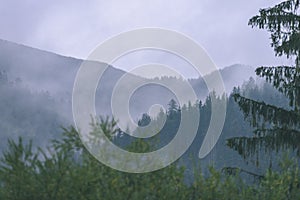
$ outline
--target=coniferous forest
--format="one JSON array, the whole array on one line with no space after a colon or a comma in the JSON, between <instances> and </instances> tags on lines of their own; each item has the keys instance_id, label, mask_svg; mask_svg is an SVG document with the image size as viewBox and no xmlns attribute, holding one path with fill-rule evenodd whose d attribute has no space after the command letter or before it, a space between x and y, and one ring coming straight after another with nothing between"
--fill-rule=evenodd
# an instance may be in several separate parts
<instances>
[{"instance_id":1,"label":"coniferous forest","mask_svg":"<svg viewBox=\"0 0 300 200\"><path fill-rule=\"evenodd\" d=\"M68 121L55 113L56 100L47 92L36 93L21 85L22 79L10 80L5 71L0 71L0 129L1 133L0 149L2 153L0 159L0 199L24 200L71 199L189 199L218 199L293 200L300 199L300 55L300 0L285 0L272 7L260 9L258 14L249 20L248 25L269 33L271 45L276 57L286 57L295 61L293 66L256 66L256 77L251 77L241 85L233 88L230 93L221 95L211 92L206 98L180 106L175 98L170 100L166 111L162 110L154 118L146 113L141 115L136 123L142 128L151 123L158 126L164 122L164 126L157 135L146 139L134 138L128 135L117 127L117 120L109 116L100 116L90 120L96 135L98 127L102 129L111 142L131 152L149 152L159 149L169 143L174 137L179 127L182 113L188 113L193 118L195 112L199 112L201 117L196 137L190 147L177 161L166 167L150 173L128 173L115 170L103 164L93 157L82 142L77 129L73 126L68 126ZM227 103L225 123L219 140L214 148L205 159L198 159L199 150L210 123L212 100L220 104L225 99ZM68 103L61 100L60 105L64 106ZM13 110L7 105L14 104Z\"/></svg>"}]
</instances>

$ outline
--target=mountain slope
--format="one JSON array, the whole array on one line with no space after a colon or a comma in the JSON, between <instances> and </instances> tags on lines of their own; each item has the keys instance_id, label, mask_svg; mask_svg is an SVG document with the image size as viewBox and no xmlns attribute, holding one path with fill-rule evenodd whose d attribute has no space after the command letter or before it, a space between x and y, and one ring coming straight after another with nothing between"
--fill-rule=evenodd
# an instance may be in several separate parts
<instances>
[{"instance_id":1,"label":"mountain slope","mask_svg":"<svg viewBox=\"0 0 300 200\"><path fill-rule=\"evenodd\" d=\"M16 105L26 107L29 105L38 107L37 109L43 110L42 107L48 107L47 109L56 114L60 120L61 125L66 126L72 124L72 106L71 102L73 86L77 71L84 60L63 56L37 49L2 40L0 40L0 72L5 72L8 81L14 84L15 89L10 88L11 102L7 96L6 101L10 102L6 115L2 115L2 121L10 122L9 118L12 114L13 109L9 109L15 107ZM140 116L147 111L154 104L160 104L166 107L171 98L176 99L174 94L166 88L158 85L149 84L149 80L129 74L130 82L137 82L145 85L136 90L133 94L128 105L122 103L122 106L129 106L130 113L133 119L137 121ZM96 106L98 115L108 115L112 113L111 106L111 98L114 87L118 81L126 72L111 66L108 67L98 85L96 97ZM230 92L234 86L240 85L252 75L254 75L254 70L250 67L239 65L235 65L219 70L223 78L227 92ZM189 80L199 99L204 100L208 94L207 88L203 78ZM163 84L169 84L175 86L183 81L170 77L161 79L159 82ZM38 97L38 102L34 102L35 96L46 93L52 101L52 104ZM24 97L20 95L20 90L27 92L28 99L23 103ZM102 68L107 65L104 63L87 61L88 63L95 64ZM32 112L30 116L35 119L37 115L33 110L35 110L31 107ZM12 121L11 127L19 128L17 123ZM121 85L126 92L128 85ZM206 78L213 77L213 74L208 74ZM185 95L185 91L181 91L180 95ZM38 134L44 134L40 130ZM0 127L0 131L5 130ZM38 130L28 130L29 132ZM3 95L4 92L0 91Z\"/></svg>"}]
</instances>

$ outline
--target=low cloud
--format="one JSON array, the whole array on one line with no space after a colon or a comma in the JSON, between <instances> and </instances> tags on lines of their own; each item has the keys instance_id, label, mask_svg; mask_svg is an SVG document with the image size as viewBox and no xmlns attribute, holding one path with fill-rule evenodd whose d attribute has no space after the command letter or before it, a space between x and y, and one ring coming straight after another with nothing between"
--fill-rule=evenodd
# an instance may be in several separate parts
<instances>
[{"instance_id":1,"label":"low cloud","mask_svg":"<svg viewBox=\"0 0 300 200\"><path fill-rule=\"evenodd\" d=\"M255 0L247 3L239 0L220 1L214 0L186 0L176 0L169 2L157 0L149 1L140 1L136 0L128 1L100 1L92 0L82 1L60 0L45 1L29 0L19 1L13 0L7 1L1 0L0 15L0 38L31 46L65 55L82 58L86 58L93 49L101 42L121 32L142 27L158 27L172 29L183 33L191 37L204 47L218 66L222 67L236 63L241 63L255 66L263 64L281 64L287 61L283 59L275 59L274 54L269 44L269 36L265 31L253 30L247 24L249 18L258 13L259 8L271 6L280 1L276 0L267 1Z\"/></svg>"}]
</instances>

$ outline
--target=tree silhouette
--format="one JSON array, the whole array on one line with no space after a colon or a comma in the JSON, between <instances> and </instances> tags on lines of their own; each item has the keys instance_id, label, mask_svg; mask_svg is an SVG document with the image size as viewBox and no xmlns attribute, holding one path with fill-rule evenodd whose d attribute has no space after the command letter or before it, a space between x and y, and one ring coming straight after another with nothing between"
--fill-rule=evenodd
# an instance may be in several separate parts
<instances>
[{"instance_id":1,"label":"tree silhouette","mask_svg":"<svg viewBox=\"0 0 300 200\"><path fill-rule=\"evenodd\" d=\"M138 126L144 127L145 126L149 125L151 121L151 117L146 113L145 112L142 116L142 117L138 122Z\"/></svg>"},{"instance_id":2,"label":"tree silhouette","mask_svg":"<svg viewBox=\"0 0 300 200\"><path fill-rule=\"evenodd\" d=\"M179 109L179 107L177 103L174 99L171 99L169 103L168 104L168 109L167 113L170 118L173 118L176 114Z\"/></svg>"},{"instance_id":3,"label":"tree silhouette","mask_svg":"<svg viewBox=\"0 0 300 200\"><path fill-rule=\"evenodd\" d=\"M244 114L245 118L249 119L250 123L255 129L253 137L239 137L231 138L227 141L228 146L235 150L245 158L253 157L255 155L258 157L259 152L271 153L272 151L279 152L283 150L292 150L300 157L300 114L299 110L300 102L300 29L299 0L288 0L280 3L271 8L261 9L258 15L251 18L249 22L250 26L267 30L271 35L271 45L275 52L275 56L284 56L295 60L295 66L275 66L269 67L263 66L256 69L256 74L260 77L265 78L267 82L271 83L277 90L285 95L289 100L289 109L268 104L265 102L247 98L238 93L234 94L234 98L240 107Z\"/></svg>"}]
</instances>

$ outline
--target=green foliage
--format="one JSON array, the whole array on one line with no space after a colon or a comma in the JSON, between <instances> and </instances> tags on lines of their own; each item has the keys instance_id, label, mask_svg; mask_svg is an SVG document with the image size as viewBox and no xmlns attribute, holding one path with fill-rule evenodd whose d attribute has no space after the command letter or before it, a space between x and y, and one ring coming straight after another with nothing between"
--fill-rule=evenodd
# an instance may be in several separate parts
<instances>
[{"instance_id":1,"label":"green foliage","mask_svg":"<svg viewBox=\"0 0 300 200\"><path fill-rule=\"evenodd\" d=\"M300 93L300 25L299 6L299 0L288 0L280 3L273 7L260 10L260 14L250 19L249 24L253 27L257 27L261 29L265 29L270 32L272 41L271 45L274 49L276 56L286 55L288 57L294 56L295 60L296 66L260 67L256 69L256 74L261 77L266 79L266 81L272 84L274 88L286 96L289 101L289 108L276 105L268 104L263 101L254 100L243 96L239 93L234 94L235 101L237 102L244 114L244 116L250 120L250 124L255 128L254 137L235 137L228 140L228 146L235 150L245 158L253 156L258 156L259 153L264 152L271 155L274 151L278 153L287 150L291 150L299 156L300 154Z\"/></svg>"},{"instance_id":2,"label":"green foliage","mask_svg":"<svg viewBox=\"0 0 300 200\"><path fill-rule=\"evenodd\" d=\"M72 127L68 129L64 129L63 139L53 141L51 146L45 151L41 149L33 151L31 143L25 146L21 138L18 143L9 140L8 151L4 153L1 163L0 171L1 177L1 194L4 199L146 199L173 199L177 197L184 198L186 187L183 180L183 170L174 165L168 167L162 170L146 174L131 174L116 171L100 163L85 149L80 140L78 132ZM104 120L100 127L105 127L110 134L114 132L112 124ZM129 148L136 150L136 148L145 148L145 144L138 141ZM179 191L183 193L178 194Z\"/></svg>"},{"instance_id":3,"label":"green foliage","mask_svg":"<svg viewBox=\"0 0 300 200\"><path fill-rule=\"evenodd\" d=\"M299 170L299 164L296 160L287 159L287 155L284 160L282 160L280 164L282 169L278 172L268 170L265 176L265 177L260 184L261 192L258 196L259 198L264 199L273 199L275 200L280 199L284 200L285 199L299 199L300 197L299 182L300 175Z\"/></svg>"},{"instance_id":4,"label":"green foliage","mask_svg":"<svg viewBox=\"0 0 300 200\"><path fill-rule=\"evenodd\" d=\"M299 4L299 0L287 0L280 3L273 7L259 10L260 14L254 17L249 20L249 24L253 27L257 27L261 29L264 29L271 33L271 38L272 42L271 45L274 49L276 55L280 56L285 55L288 57L292 56L296 56L296 63L300 64L299 62L300 44L300 33L299 35L300 27Z\"/></svg>"},{"instance_id":5,"label":"green foliage","mask_svg":"<svg viewBox=\"0 0 300 200\"><path fill-rule=\"evenodd\" d=\"M289 98L290 102L290 106L291 106L297 111L299 110L300 98L300 69L299 67L279 66L277 67L260 67L256 69L256 73L258 76L266 78L266 81L270 82L277 90L284 94Z\"/></svg>"},{"instance_id":6,"label":"green foliage","mask_svg":"<svg viewBox=\"0 0 300 200\"><path fill-rule=\"evenodd\" d=\"M190 184L186 183L184 177L185 169L180 167L175 163L163 169L154 172L143 174L133 174L116 171L98 162L84 147L81 142L77 131L72 127L63 130L63 139L53 141L47 150L33 148L31 143L25 144L21 138L16 142L10 140L8 144L8 149L3 154L0 165L0 199L31 199L29 200L41 199L121 199L212 199L298 199L300 194L299 182L300 178L298 163L289 159L283 161L281 167L281 171L277 172L269 170L262 179L258 186L253 185L249 185L242 181L238 173L229 175L218 171L211 167L209 176L204 176L199 168L194 167L194 180ZM141 147L147 147L146 143L139 140L130 148L136 150ZM108 129L114 126L101 124Z\"/></svg>"}]
</instances>

